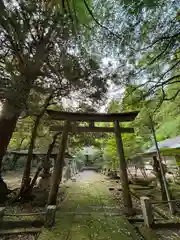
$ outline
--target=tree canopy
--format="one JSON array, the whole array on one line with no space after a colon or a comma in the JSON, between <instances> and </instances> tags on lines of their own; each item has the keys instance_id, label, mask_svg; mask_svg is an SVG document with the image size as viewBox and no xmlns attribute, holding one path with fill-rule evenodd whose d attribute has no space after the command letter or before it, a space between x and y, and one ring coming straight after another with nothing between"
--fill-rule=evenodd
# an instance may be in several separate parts
<instances>
[{"instance_id":1,"label":"tree canopy","mask_svg":"<svg viewBox=\"0 0 180 240\"><path fill-rule=\"evenodd\" d=\"M26 0L6 1L0 0L0 104L2 108L0 116L0 163L9 145L9 149L27 149L31 146L31 154L33 148L48 147L54 134L49 130L51 124L47 118L46 112L47 108L71 111L99 112L108 101L107 113L139 110L140 113L132 125L135 129L135 134L123 135L125 154L127 158L147 148L152 144L149 123L149 115L153 118L158 140L162 140L169 137L177 136L180 130L179 119L179 97L180 87L179 83L180 77L179 67L180 63L180 37L179 26L180 18L179 1L175 0L166 1L130 0L100 0L96 1L90 0L74 0L44 1ZM84 145L93 145L101 149L108 164L113 168L118 166L114 136L107 134L100 135L84 134L70 137L68 144L76 153ZM130 123L126 123L121 126L128 127ZM104 123L98 124L105 127ZM31 141L34 135L34 142Z\"/></svg>"}]
</instances>

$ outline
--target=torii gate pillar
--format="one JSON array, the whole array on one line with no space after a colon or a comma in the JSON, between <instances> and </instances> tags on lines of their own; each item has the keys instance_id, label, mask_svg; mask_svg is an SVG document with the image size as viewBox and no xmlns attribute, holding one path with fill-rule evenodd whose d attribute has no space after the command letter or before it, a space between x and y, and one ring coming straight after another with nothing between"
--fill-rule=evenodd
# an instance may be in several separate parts
<instances>
[{"instance_id":1,"label":"torii gate pillar","mask_svg":"<svg viewBox=\"0 0 180 240\"><path fill-rule=\"evenodd\" d=\"M126 162L124 154L123 143L121 133L120 124L119 126L119 121L115 121L114 124L116 140L117 150L119 155L120 167L120 178L122 190L123 199L124 207L125 214L129 215L133 215L134 211L132 205L132 201L130 192L129 188L129 184L128 179Z\"/></svg>"}]
</instances>

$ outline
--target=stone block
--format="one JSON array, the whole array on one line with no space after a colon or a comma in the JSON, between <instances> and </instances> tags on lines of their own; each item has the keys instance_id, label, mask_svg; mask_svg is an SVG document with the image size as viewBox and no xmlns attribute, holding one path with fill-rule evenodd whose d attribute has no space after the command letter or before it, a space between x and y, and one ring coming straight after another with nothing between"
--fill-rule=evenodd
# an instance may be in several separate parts
<instances>
[{"instance_id":1,"label":"stone block","mask_svg":"<svg viewBox=\"0 0 180 240\"><path fill-rule=\"evenodd\" d=\"M57 205L48 205L46 211L46 212L45 227L48 228L50 228L54 225L55 221L56 206Z\"/></svg>"},{"instance_id":2,"label":"stone block","mask_svg":"<svg viewBox=\"0 0 180 240\"><path fill-rule=\"evenodd\" d=\"M150 199L151 198L146 197L142 197L140 198L142 211L143 215L144 221L145 226L150 227L153 225L154 220L152 206Z\"/></svg>"}]
</instances>

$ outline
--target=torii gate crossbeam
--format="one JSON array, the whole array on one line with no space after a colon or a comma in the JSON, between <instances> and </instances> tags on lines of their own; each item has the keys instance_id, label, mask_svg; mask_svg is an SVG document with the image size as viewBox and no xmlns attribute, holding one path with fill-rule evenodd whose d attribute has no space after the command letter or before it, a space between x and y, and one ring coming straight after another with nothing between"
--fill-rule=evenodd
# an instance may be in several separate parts
<instances>
[{"instance_id":1,"label":"torii gate crossbeam","mask_svg":"<svg viewBox=\"0 0 180 240\"><path fill-rule=\"evenodd\" d=\"M72 132L76 133L83 132L113 132L115 133L118 155L119 153L120 169L120 175L124 205L124 209L127 214L132 215L133 211L131 195L129 189L128 177L127 172L126 162L124 154L123 143L121 134L126 132L130 133L134 132L133 128L124 128L120 127L119 122L125 122L134 120L138 114L138 112L114 113L109 114L95 113L85 113L63 112L51 110L47 110L49 117L53 120L58 120L65 121L64 127L60 126L52 126L50 130L56 130L62 132L61 144L58 157L56 161L56 166L55 166L52 178L52 185L49 196L48 204L55 204L59 185L60 181L59 177L60 165L61 167L64 160L64 155L66 148L68 136L68 132ZM95 127L94 122L114 122L114 127L109 128L107 127ZM77 126L73 129L70 122L88 122L90 127L83 127Z\"/></svg>"}]
</instances>

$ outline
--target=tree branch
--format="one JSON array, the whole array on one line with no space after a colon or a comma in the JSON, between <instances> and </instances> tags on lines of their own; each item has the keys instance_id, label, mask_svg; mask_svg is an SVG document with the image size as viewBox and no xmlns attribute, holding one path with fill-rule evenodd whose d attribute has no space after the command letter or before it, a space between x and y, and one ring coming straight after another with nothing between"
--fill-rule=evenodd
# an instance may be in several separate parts
<instances>
[{"instance_id":1,"label":"tree branch","mask_svg":"<svg viewBox=\"0 0 180 240\"><path fill-rule=\"evenodd\" d=\"M139 49L139 51L143 51L148 49L152 47L154 45L160 41L164 40L171 39L178 37L180 34L180 32L176 33L174 35L168 36L163 36L156 39L148 46L144 48ZM135 50L134 47L133 49Z\"/></svg>"},{"instance_id":2,"label":"tree branch","mask_svg":"<svg viewBox=\"0 0 180 240\"><path fill-rule=\"evenodd\" d=\"M173 100L175 99L180 92L180 88L179 91L178 89L176 93L173 97L169 98L165 98L166 101Z\"/></svg>"},{"instance_id":3,"label":"tree branch","mask_svg":"<svg viewBox=\"0 0 180 240\"><path fill-rule=\"evenodd\" d=\"M84 0L84 3L90 15L93 19L98 25L106 30L112 35L116 37L121 40L123 39L119 37L119 35L113 32L107 27L103 25L95 18L93 13L91 9L89 7L86 1L87 0Z\"/></svg>"},{"instance_id":4,"label":"tree branch","mask_svg":"<svg viewBox=\"0 0 180 240\"><path fill-rule=\"evenodd\" d=\"M168 83L174 79L179 78L180 78L180 74L176 75L170 78L163 82L160 83L162 84L158 84L154 87L161 87L163 85L170 84Z\"/></svg>"},{"instance_id":5,"label":"tree branch","mask_svg":"<svg viewBox=\"0 0 180 240\"><path fill-rule=\"evenodd\" d=\"M148 65L151 65L157 60L165 53L172 42L172 39L170 39L162 52L160 53L152 60L151 61Z\"/></svg>"}]
</instances>

